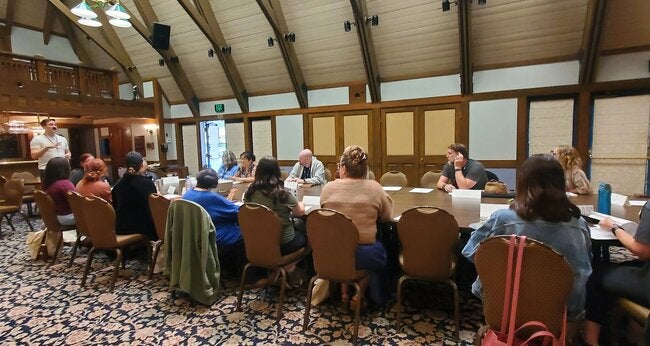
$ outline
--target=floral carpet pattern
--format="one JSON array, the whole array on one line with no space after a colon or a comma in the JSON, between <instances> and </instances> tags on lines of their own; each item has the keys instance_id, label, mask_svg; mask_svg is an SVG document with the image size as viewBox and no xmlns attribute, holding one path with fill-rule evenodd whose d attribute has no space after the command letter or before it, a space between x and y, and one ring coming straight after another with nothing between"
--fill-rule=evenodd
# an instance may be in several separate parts
<instances>
[{"instance_id":1,"label":"floral carpet pattern","mask_svg":"<svg viewBox=\"0 0 650 346\"><path fill-rule=\"evenodd\" d=\"M349 344L351 339L353 314L337 306L336 302L326 302L312 309L309 329L303 333L304 304L306 284L299 288L288 291L284 307L284 315L279 325L274 322L278 291L274 288L249 290L245 292L241 313L236 311L236 283L228 280L220 301L209 307L196 304L181 294L172 299L165 278L159 274L148 280L147 264L143 261L129 260L117 280L114 292L109 292L108 285L112 269L108 258L97 255L85 288L79 287L87 252L81 252L72 267L67 267L71 247L65 246L57 263L49 267L42 261L34 261L28 255L25 241L28 227L20 217L14 217L16 232L11 231L3 221L0 237L0 344L60 345L65 344L88 345L199 345L203 344L216 345L342 345ZM405 290L407 305L402 315L403 326L401 331L396 330L394 299L385 309L368 312L362 316L362 324L359 330L358 345L454 345L451 295L446 287L420 287L415 290ZM468 292L461 290L461 318L460 345L470 345L482 320L481 303ZM31 219L35 226L42 224L40 219Z\"/></svg>"}]
</instances>

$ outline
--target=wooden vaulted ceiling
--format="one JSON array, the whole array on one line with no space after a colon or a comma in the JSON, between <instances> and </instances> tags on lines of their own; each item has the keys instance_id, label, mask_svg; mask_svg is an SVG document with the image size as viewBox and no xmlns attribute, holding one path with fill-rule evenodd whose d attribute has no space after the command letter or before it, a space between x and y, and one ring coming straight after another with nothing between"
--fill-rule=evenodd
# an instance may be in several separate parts
<instances>
[{"instance_id":1,"label":"wooden vaulted ceiling","mask_svg":"<svg viewBox=\"0 0 650 346\"><path fill-rule=\"evenodd\" d=\"M446 12L442 11L440 0L236 0L121 0L133 17L134 28L114 28L109 25L83 32L52 4L59 2L70 8L80 0L0 0L0 22L44 31L44 36L54 35L73 36L73 47L82 61L92 66L118 69L121 83L157 78L170 103L189 103L193 100L237 98L243 110L247 109L248 96L287 92L294 92L302 106L307 106L306 89L368 83L374 99L379 98L379 82L461 73L463 94L471 92L471 73L478 70L572 60L581 60L581 82L592 81L597 58L605 54L650 50L650 0L487 0L487 5L479 5L477 1L459 0ZM171 26L170 51L155 51L145 37L154 20ZM225 45L231 47L231 55L220 53L208 58L208 49L218 49ZM362 18L379 15L379 26L372 26ZM295 33L296 43L286 42L282 36L289 32ZM344 20L353 22L351 32L344 32ZM101 45L113 46L115 56L111 57ZM274 47L266 45L269 37L276 39ZM166 66L158 66L161 57L166 60ZM171 62L176 56L179 63Z\"/></svg>"}]
</instances>

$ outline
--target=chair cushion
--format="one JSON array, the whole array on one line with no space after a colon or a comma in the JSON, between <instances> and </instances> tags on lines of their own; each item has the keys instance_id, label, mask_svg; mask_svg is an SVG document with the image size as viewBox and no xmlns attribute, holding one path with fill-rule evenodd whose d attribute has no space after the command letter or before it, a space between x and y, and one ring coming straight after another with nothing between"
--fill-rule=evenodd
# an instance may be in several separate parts
<instances>
[{"instance_id":1,"label":"chair cushion","mask_svg":"<svg viewBox=\"0 0 650 346\"><path fill-rule=\"evenodd\" d=\"M141 234L129 234L127 235L116 235L117 242L117 246L119 247L123 247L129 245L142 241L146 238Z\"/></svg>"},{"instance_id":2,"label":"chair cushion","mask_svg":"<svg viewBox=\"0 0 650 346\"><path fill-rule=\"evenodd\" d=\"M307 255L309 251L309 247L304 247L296 251L281 257L280 259L280 263L278 263L279 266L283 266L297 261Z\"/></svg>"}]
</instances>

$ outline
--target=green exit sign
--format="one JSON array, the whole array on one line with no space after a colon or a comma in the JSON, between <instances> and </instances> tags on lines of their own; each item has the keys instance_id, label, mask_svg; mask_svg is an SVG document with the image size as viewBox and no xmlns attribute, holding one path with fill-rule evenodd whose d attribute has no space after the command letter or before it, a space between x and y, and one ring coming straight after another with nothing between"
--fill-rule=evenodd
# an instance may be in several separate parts
<instances>
[{"instance_id":1,"label":"green exit sign","mask_svg":"<svg viewBox=\"0 0 650 346\"><path fill-rule=\"evenodd\" d=\"M221 113L225 112L225 105L223 104L215 104L214 107L215 112L217 113Z\"/></svg>"}]
</instances>

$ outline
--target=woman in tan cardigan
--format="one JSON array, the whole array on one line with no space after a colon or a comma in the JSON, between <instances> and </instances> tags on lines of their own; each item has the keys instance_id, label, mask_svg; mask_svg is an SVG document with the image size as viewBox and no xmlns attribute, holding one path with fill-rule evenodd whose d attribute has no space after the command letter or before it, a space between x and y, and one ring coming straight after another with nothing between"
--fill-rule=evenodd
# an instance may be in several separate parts
<instances>
[{"instance_id":1,"label":"woman in tan cardigan","mask_svg":"<svg viewBox=\"0 0 650 346\"><path fill-rule=\"evenodd\" d=\"M381 284L378 275L383 272L386 264L386 252L382 244L376 241L377 225L377 220L390 221L392 214L393 202L377 181L365 179L368 168L367 161L368 157L363 148L353 145L345 149L341 157L339 170L340 178L325 185L321 194L321 203L322 207L336 210L348 216L357 227L359 234L359 243L356 254L356 269L370 271L369 280L360 282L361 290L365 290L370 285L367 295L370 301L381 306L386 300L381 291ZM342 285L342 299L344 303L350 301L347 285ZM358 293L352 299L353 305L358 303Z\"/></svg>"},{"instance_id":2,"label":"woman in tan cardigan","mask_svg":"<svg viewBox=\"0 0 650 346\"><path fill-rule=\"evenodd\" d=\"M563 168L565 176L566 191L578 194L592 194L593 192L591 188L590 183L585 173L582 169L582 160L577 150L573 147L566 145L560 145L552 153L557 159Z\"/></svg>"}]
</instances>

